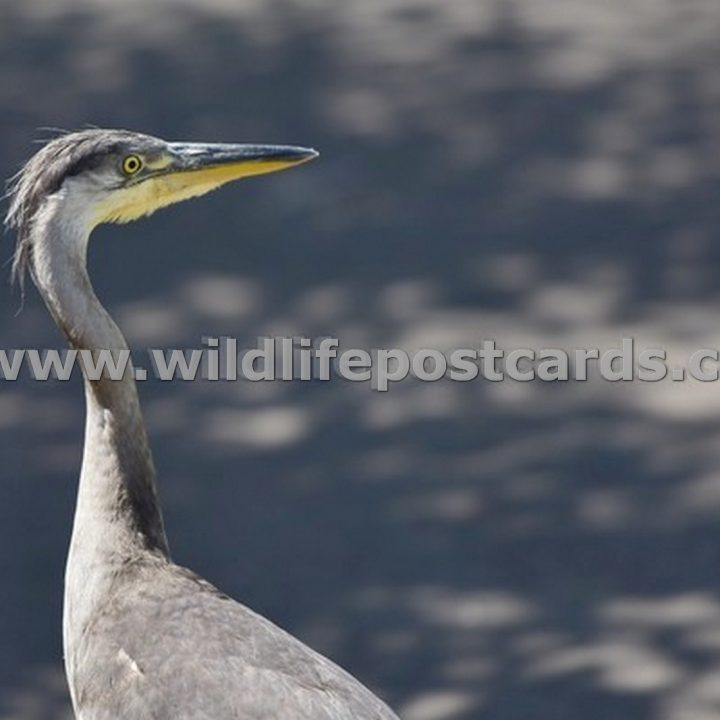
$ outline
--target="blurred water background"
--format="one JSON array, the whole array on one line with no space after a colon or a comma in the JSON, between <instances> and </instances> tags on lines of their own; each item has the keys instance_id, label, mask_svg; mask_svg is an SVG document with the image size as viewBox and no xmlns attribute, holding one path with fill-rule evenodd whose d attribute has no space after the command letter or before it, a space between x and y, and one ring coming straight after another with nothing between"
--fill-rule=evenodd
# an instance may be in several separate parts
<instances>
[{"instance_id":1,"label":"blurred water background","mask_svg":"<svg viewBox=\"0 0 720 720\"><path fill-rule=\"evenodd\" d=\"M475 347L483 336L508 347L614 346L625 336L675 351L720 345L720 6L716 0L368 0L156 0L0 0L0 176L9 177L53 127L123 126L171 139L294 143L319 147L322 160L299 170L249 181L127 227L103 227L94 235L90 261L98 292L135 347L198 347L202 335L232 335L252 347L258 335L332 335L348 346ZM338 661L380 693L408 720L608 720L711 720L720 716L720 392L716 383L403 383L381 396L362 384L336 383L147 383L141 388L175 557ZM83 410L80 380L69 383L7 383L0 386L0 718L38 720L69 717L61 660L62 577L80 459ZM63 347L35 292L18 316L19 296L6 288L0 302L1 347Z\"/></svg>"}]
</instances>

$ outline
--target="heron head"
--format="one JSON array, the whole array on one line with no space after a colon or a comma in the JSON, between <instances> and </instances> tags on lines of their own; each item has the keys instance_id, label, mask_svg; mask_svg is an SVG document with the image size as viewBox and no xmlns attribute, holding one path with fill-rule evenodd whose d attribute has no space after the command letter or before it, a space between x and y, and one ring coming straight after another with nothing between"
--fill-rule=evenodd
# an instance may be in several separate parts
<instances>
[{"instance_id":1,"label":"heron head","mask_svg":"<svg viewBox=\"0 0 720 720\"><path fill-rule=\"evenodd\" d=\"M62 214L63 222L79 223L87 233L101 223L125 223L152 213L158 209L211 191L231 181L284 169L314 159L318 153L308 148L278 145L169 142L150 136L123 130L92 129L63 135L48 142L34 155L11 183L10 192L11 203L5 224L18 230L18 247L14 267L15 274L22 273L30 258L32 228L38 217L49 210Z\"/></svg>"}]
</instances>

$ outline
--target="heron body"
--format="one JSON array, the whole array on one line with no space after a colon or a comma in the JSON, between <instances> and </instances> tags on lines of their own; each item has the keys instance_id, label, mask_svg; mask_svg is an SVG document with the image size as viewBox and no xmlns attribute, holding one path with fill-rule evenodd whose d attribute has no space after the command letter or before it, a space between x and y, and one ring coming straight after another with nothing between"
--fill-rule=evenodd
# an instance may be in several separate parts
<instances>
[{"instance_id":1,"label":"heron body","mask_svg":"<svg viewBox=\"0 0 720 720\"><path fill-rule=\"evenodd\" d=\"M85 378L86 420L84 449L72 536L66 571L63 632L66 672L75 714L81 720L398 720L396 715L356 679L264 618L226 596L209 583L171 561L155 481L155 471L132 370L129 366L123 380ZM14 272L21 282L28 270L53 318L74 349L126 351L125 338L93 292L86 265L87 246L92 229L102 222L128 222L166 206L210 191L229 181L294 165L316 156L314 151L298 147L172 143L128 131L88 130L55 138L32 157L11 186L11 207L5 222L18 233Z\"/></svg>"}]
</instances>

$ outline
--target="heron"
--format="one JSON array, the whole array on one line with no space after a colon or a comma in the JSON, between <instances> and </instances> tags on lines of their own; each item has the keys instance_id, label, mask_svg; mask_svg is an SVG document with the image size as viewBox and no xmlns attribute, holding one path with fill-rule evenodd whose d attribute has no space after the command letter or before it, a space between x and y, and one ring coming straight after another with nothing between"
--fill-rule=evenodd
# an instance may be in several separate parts
<instances>
[{"instance_id":1,"label":"heron","mask_svg":"<svg viewBox=\"0 0 720 720\"><path fill-rule=\"evenodd\" d=\"M86 415L83 453L65 580L63 618L64 663L74 714L81 720L399 720L389 707L351 675L268 620L227 596L207 581L171 560L156 483L156 474L131 363L121 380L83 375ZM163 207L204 194L232 181L296 166L318 156L315 150L297 146L172 142L126 130L87 129L55 137L32 156L9 185L10 206L4 222L17 235L12 272L21 285L29 273L53 319L72 349L90 351L128 351L122 332L96 296L86 266L87 245L93 229L103 223L125 223L146 216Z\"/></svg>"}]
</instances>

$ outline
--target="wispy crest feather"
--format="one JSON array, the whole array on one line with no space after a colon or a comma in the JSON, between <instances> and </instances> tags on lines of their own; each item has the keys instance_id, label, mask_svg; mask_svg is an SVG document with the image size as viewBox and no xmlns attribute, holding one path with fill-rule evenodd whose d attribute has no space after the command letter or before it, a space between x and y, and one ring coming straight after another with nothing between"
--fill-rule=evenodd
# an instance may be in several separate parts
<instances>
[{"instance_id":1,"label":"wispy crest feather","mask_svg":"<svg viewBox=\"0 0 720 720\"><path fill-rule=\"evenodd\" d=\"M34 219L44 200L59 190L67 176L75 173L99 154L112 152L120 140L130 139L135 135L127 131L110 131L93 128L65 134L50 140L36 154L32 156L20 171L8 181L5 197L11 201L4 222L6 230L16 230L17 238L11 273L12 280L20 286L22 293L27 274L32 272L32 228Z\"/></svg>"}]
</instances>

